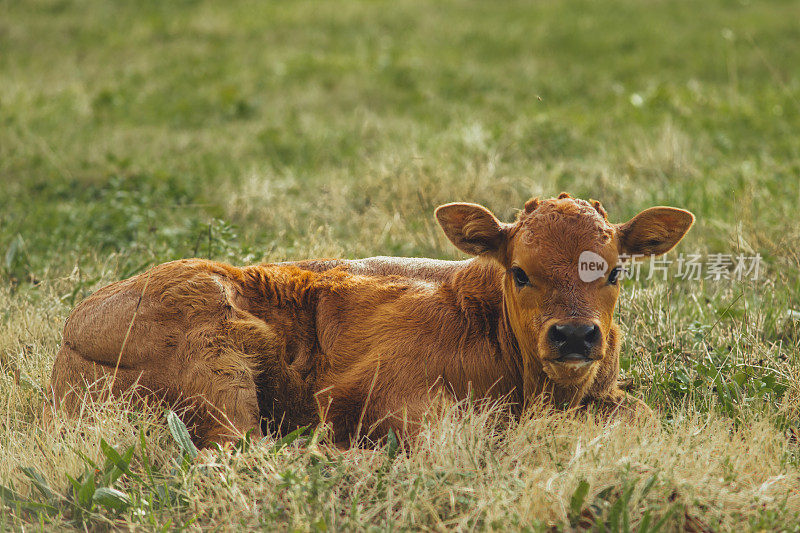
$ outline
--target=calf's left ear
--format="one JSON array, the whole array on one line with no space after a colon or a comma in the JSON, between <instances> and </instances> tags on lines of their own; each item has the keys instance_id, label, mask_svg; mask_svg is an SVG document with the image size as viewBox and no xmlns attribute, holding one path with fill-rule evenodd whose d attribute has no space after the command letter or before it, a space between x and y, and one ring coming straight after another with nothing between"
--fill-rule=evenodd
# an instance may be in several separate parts
<instances>
[{"instance_id":1,"label":"calf's left ear","mask_svg":"<svg viewBox=\"0 0 800 533\"><path fill-rule=\"evenodd\" d=\"M671 207L652 207L641 212L626 223L617 225L620 253L631 255L660 255L669 251L682 239L694 222L695 218L693 214L688 211Z\"/></svg>"},{"instance_id":2,"label":"calf's left ear","mask_svg":"<svg viewBox=\"0 0 800 533\"><path fill-rule=\"evenodd\" d=\"M450 241L460 250L471 255L478 255L492 253L498 251L505 241L504 225L486 208L477 204L465 203L450 203L438 207L435 212L436 218Z\"/></svg>"}]
</instances>

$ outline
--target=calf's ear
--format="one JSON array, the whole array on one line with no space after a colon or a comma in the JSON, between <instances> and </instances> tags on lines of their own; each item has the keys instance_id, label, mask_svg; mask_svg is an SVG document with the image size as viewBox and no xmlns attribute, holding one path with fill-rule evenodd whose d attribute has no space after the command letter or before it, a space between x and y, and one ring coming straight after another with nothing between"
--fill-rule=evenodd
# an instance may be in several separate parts
<instances>
[{"instance_id":1,"label":"calf's ear","mask_svg":"<svg viewBox=\"0 0 800 533\"><path fill-rule=\"evenodd\" d=\"M505 241L505 234L504 225L486 208L477 204L467 203L450 203L438 207L435 212L436 218L450 241L460 250L468 254L477 255L492 253L498 251Z\"/></svg>"},{"instance_id":2,"label":"calf's ear","mask_svg":"<svg viewBox=\"0 0 800 533\"><path fill-rule=\"evenodd\" d=\"M660 255L669 251L682 239L694 222L695 218L693 214L688 211L671 207L652 207L641 212L626 223L617 225L619 248L620 253L631 255Z\"/></svg>"}]
</instances>

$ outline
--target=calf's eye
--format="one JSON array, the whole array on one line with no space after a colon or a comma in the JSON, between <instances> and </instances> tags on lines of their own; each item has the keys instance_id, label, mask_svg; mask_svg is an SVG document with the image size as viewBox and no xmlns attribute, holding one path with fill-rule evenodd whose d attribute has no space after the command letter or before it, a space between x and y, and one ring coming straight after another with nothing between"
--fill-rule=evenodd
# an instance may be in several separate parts
<instances>
[{"instance_id":1,"label":"calf's eye","mask_svg":"<svg viewBox=\"0 0 800 533\"><path fill-rule=\"evenodd\" d=\"M616 267L610 271L608 278L608 283L612 285L616 285L618 282L619 276L621 272L621 268L620 267Z\"/></svg>"},{"instance_id":2,"label":"calf's eye","mask_svg":"<svg viewBox=\"0 0 800 533\"><path fill-rule=\"evenodd\" d=\"M529 284L529 279L526 273L521 268L517 267L511 267L511 273L513 277L516 287L522 287Z\"/></svg>"}]
</instances>

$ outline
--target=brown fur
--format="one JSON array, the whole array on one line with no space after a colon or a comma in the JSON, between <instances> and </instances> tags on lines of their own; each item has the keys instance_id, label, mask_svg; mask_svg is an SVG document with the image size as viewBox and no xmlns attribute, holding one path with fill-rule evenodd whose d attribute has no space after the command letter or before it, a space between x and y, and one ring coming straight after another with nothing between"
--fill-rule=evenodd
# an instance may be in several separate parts
<instances>
[{"instance_id":1,"label":"brown fur","mask_svg":"<svg viewBox=\"0 0 800 533\"><path fill-rule=\"evenodd\" d=\"M74 310L65 326L62 346L54 364L51 387L55 403L70 412L78 411L84 388L99 378L110 380L113 394L133 389L180 408L199 445L232 440L247 431L286 430L326 420L340 443L364 434L380 437L391 429L403 435L412 435L423 414L440 398L507 397L520 407L535 397L559 405L577 406L588 401L633 407L639 405L618 388L619 331L612 319L619 287L599 281L585 284L578 277L576 259L582 250L594 250L615 266L619 253L662 253L676 244L694 221L690 213L672 208L652 208L622 226L609 224L603 207L562 195L557 199L529 201L514 224L502 224L483 207L472 204L446 204L435 213L447 235L461 250L479 256L467 261L385 258L278 263L239 268L205 260L183 260L163 264L97 291ZM579 318L599 323L603 338L592 354L594 362L579 369L556 362L543 332L551 323ZM508 272L513 265L523 268L531 277L531 286L517 288Z\"/></svg>"}]
</instances>

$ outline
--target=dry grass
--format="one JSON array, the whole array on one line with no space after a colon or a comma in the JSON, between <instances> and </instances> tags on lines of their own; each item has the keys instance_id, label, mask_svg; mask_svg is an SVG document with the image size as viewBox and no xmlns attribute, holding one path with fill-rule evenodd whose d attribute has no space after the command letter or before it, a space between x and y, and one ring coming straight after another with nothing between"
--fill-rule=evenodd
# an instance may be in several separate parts
<instances>
[{"instance_id":1,"label":"dry grass","mask_svg":"<svg viewBox=\"0 0 800 533\"><path fill-rule=\"evenodd\" d=\"M74 520L68 478L85 470L87 460L103 465L102 438L119 450L136 447L131 469L144 477L145 470L139 437L144 432L149 461L176 499L170 503L154 503L148 487L125 475L115 486L130 496L134 504L120 515L98 506L81 519L95 527L150 529L167 521L193 529L286 528L293 530L395 528L433 530L516 529L610 524L625 520L633 530L649 515L653 523L666 515L666 529L697 528L728 530L742 525L773 527L800 514L800 490L795 443L776 425L777 415L750 408L735 419L695 407L690 401L662 412L663 418L635 423L533 410L521 420L512 420L501 405L460 405L430 420L411 454L383 449L338 450L328 445L324 428L276 452L271 439L238 452L222 451L205 458L204 463L188 464L166 428L161 411L132 411L124 401L87 405L79 420L68 420L58 413L50 426L42 423L43 398L36 384L45 383L58 341L60 326L69 308L56 296L70 281L64 280L41 287L41 300L32 305L4 291L0 298L11 314L0 332L0 353L13 355L3 361L2 408L0 478L30 500L44 499L21 467L34 468L57 496L60 512L48 518L48 528L66 526ZM4 518L19 527L35 518L35 511L5 509ZM787 377L795 385L780 411L798 412L797 374ZM581 483L588 483L587 495L576 506L572 502ZM641 379L647 379L653 361L641 361ZM653 295L637 297L636 304L653 306Z\"/></svg>"}]
</instances>

